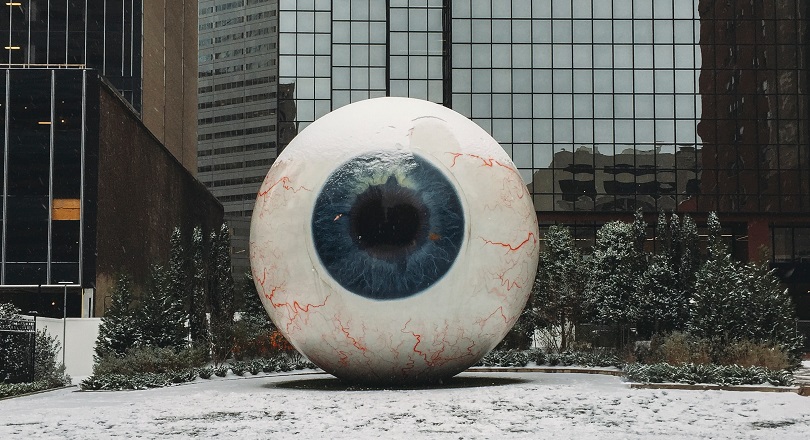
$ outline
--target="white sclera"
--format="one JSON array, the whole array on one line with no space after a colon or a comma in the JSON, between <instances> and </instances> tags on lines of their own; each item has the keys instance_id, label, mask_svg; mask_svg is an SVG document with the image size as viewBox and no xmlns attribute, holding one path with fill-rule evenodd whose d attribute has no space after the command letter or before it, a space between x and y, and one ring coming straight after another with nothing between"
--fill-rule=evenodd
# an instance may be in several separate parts
<instances>
[{"instance_id":1,"label":"white sclera","mask_svg":"<svg viewBox=\"0 0 810 440\"><path fill-rule=\"evenodd\" d=\"M495 140L469 119L441 105L409 98L378 98L347 105L317 120L298 135L277 158L259 191L251 224L250 257L256 287L271 319L295 348L327 372L346 380L381 383L406 383L432 381L450 377L473 365L499 342L516 321L525 304L534 279L538 256L538 225L529 192L509 157ZM416 153L436 166L456 188L465 214L465 237L458 255L450 270L429 288L413 296L392 300L372 300L350 292L335 281L320 263L313 243L311 225L314 203L327 178L337 167L355 157L374 151L397 150Z\"/></svg>"}]
</instances>

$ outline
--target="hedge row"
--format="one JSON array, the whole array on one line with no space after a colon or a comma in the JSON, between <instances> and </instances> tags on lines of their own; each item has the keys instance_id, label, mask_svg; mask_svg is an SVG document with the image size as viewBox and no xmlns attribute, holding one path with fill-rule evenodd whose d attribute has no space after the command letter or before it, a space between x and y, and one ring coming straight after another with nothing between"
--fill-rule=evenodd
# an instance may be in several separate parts
<instances>
[{"instance_id":1,"label":"hedge row","mask_svg":"<svg viewBox=\"0 0 810 440\"><path fill-rule=\"evenodd\" d=\"M115 373L94 374L80 383L81 390L137 390L170 386L193 381L198 377L208 379L215 375L219 377L225 377L229 371L238 376L242 376L248 372L255 376L261 372L268 373L317 368L314 364L304 359L300 359L281 357L266 359L257 359L250 361L236 361L229 364L225 364L158 373L119 374Z\"/></svg>"},{"instance_id":2,"label":"hedge row","mask_svg":"<svg viewBox=\"0 0 810 440\"><path fill-rule=\"evenodd\" d=\"M51 389L63 386L63 384L55 383L52 381L43 380L39 381L26 383L8 384L0 384L0 398L9 397L24 394L40 391Z\"/></svg>"},{"instance_id":3,"label":"hedge row","mask_svg":"<svg viewBox=\"0 0 810 440\"><path fill-rule=\"evenodd\" d=\"M686 364L674 365L664 363L657 364L627 364L624 369L625 376L629 381L645 383L674 383L697 384L742 385L757 385L769 383L775 386L789 386L793 384L793 377L791 373L785 370L772 370L761 367L744 367L737 365Z\"/></svg>"}]
</instances>

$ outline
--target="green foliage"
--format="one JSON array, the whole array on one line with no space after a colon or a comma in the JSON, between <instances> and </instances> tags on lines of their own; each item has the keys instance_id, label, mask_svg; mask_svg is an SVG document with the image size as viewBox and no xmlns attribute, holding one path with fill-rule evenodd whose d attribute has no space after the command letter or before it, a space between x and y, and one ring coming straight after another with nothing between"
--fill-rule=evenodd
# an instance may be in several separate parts
<instances>
[{"instance_id":1,"label":"green foliage","mask_svg":"<svg viewBox=\"0 0 810 440\"><path fill-rule=\"evenodd\" d=\"M108 355L100 358L93 367L93 375L102 375L115 374L132 375L140 373L160 373L190 369L202 366L207 362L207 353L202 349L190 348L178 351L172 348L165 348L145 346L139 346L127 350L125 354L120 356Z\"/></svg>"},{"instance_id":2,"label":"green foliage","mask_svg":"<svg viewBox=\"0 0 810 440\"><path fill-rule=\"evenodd\" d=\"M183 244L183 237L180 228L175 227L170 238L170 250L168 264L166 268L166 295L172 297L176 303L177 312L183 315L182 320L190 319L191 305L193 298L193 288L191 272L191 261ZM190 331L184 324L183 328L186 333ZM189 335L187 334L184 339L187 339Z\"/></svg>"},{"instance_id":3,"label":"green foliage","mask_svg":"<svg viewBox=\"0 0 810 440\"><path fill-rule=\"evenodd\" d=\"M61 345L54 336L50 336L45 330L41 329L33 335L34 341L30 339L32 334L16 333L0 335L0 382L10 376L20 376L19 371L25 371L24 376L18 377L16 381L25 381L30 380L30 344L34 342L34 381L26 387L7 388L16 394L63 386L70 383L71 379L65 372L65 367L62 363L57 361L57 354L60 353ZM11 304L0 303L0 320L18 319L20 310Z\"/></svg>"},{"instance_id":4,"label":"green foliage","mask_svg":"<svg viewBox=\"0 0 810 440\"><path fill-rule=\"evenodd\" d=\"M170 386L192 381L196 379L197 375L196 370L190 369L191 370L165 372L159 373L139 373L131 375L119 374L92 375L81 382L80 386L82 390L88 391L93 390L140 390Z\"/></svg>"},{"instance_id":5,"label":"green foliage","mask_svg":"<svg viewBox=\"0 0 810 440\"><path fill-rule=\"evenodd\" d=\"M634 322L638 314L638 301L636 295L636 283L644 269L643 258L636 245L638 240L639 226L618 221L606 223L597 233L596 242L594 246L590 268L590 276L586 291L597 322L620 325Z\"/></svg>"},{"instance_id":6,"label":"green foliage","mask_svg":"<svg viewBox=\"0 0 810 440\"><path fill-rule=\"evenodd\" d=\"M718 345L725 345L735 341L745 340L766 343L774 343L793 356L793 361L797 364L802 353L803 337L797 330L795 310L787 291L779 285L779 281L765 265L743 264L733 260L720 239L720 226L716 214L709 215L709 256L696 276L695 289L688 326L689 332L696 336L718 341Z\"/></svg>"},{"instance_id":7,"label":"green foliage","mask_svg":"<svg viewBox=\"0 0 810 440\"><path fill-rule=\"evenodd\" d=\"M200 361L198 356L192 349L185 353L174 353L166 349L142 348L128 354L129 359L124 361L109 359L110 363L104 368L94 368L94 373L80 384L81 390L131 390L164 387L193 381L198 377L209 380L212 376L225 377L229 370L241 377L248 371L254 376L260 372L269 373L305 369L316 369L315 365L298 355L281 354L265 359L258 359L248 362L236 362L214 366L208 365L195 368L195 362ZM0 385L0 395L4 391Z\"/></svg>"},{"instance_id":8,"label":"green foliage","mask_svg":"<svg viewBox=\"0 0 810 440\"><path fill-rule=\"evenodd\" d=\"M227 225L223 223L218 231L211 232L211 248L210 259L212 267L211 282L209 293L211 316L212 355L215 361L221 361L227 358L233 345L234 330L233 326L234 318L234 284L232 273L230 254L230 234Z\"/></svg>"},{"instance_id":9,"label":"green foliage","mask_svg":"<svg viewBox=\"0 0 810 440\"><path fill-rule=\"evenodd\" d=\"M553 347L558 351L568 350L573 343L575 326L586 320L590 314L586 294L587 269L582 256L576 246L568 228L559 226L551 226L545 234L545 247L540 254L537 276L534 283L531 302L527 306L537 326L545 329L550 338L545 345ZM559 339L559 346L555 345Z\"/></svg>"},{"instance_id":10,"label":"green foliage","mask_svg":"<svg viewBox=\"0 0 810 440\"><path fill-rule=\"evenodd\" d=\"M645 383L668 383L736 385L757 385L769 383L775 386L790 386L793 382L792 375L786 371L768 369L760 367L743 367L736 365L685 364L675 365L660 363L658 364L628 364L624 369L625 376L629 381Z\"/></svg>"},{"instance_id":11,"label":"green foliage","mask_svg":"<svg viewBox=\"0 0 810 440\"><path fill-rule=\"evenodd\" d=\"M0 399L15 396L51 389L55 387L53 383L47 380L38 381L25 383L9 384L0 383Z\"/></svg>"},{"instance_id":12,"label":"green foliage","mask_svg":"<svg viewBox=\"0 0 810 440\"><path fill-rule=\"evenodd\" d=\"M51 384L52 387L64 386L71 383L71 379L65 370L65 365L57 361L57 356L61 349L61 345L55 337L50 335L44 330L38 330L36 336L35 365L34 378L35 382L45 382Z\"/></svg>"},{"instance_id":13,"label":"green foliage","mask_svg":"<svg viewBox=\"0 0 810 440\"><path fill-rule=\"evenodd\" d=\"M101 321L95 347L95 358L97 359L108 354L120 355L140 341L139 332L137 310L134 306L131 280L128 276L121 274L117 280L112 292L110 306L106 311Z\"/></svg>"},{"instance_id":14,"label":"green foliage","mask_svg":"<svg viewBox=\"0 0 810 440\"><path fill-rule=\"evenodd\" d=\"M525 367L531 359L527 352L520 350L494 350L487 353L477 365L491 367Z\"/></svg>"},{"instance_id":15,"label":"green foliage","mask_svg":"<svg viewBox=\"0 0 810 440\"><path fill-rule=\"evenodd\" d=\"M684 217L677 234L676 251L674 256L677 262L679 287L682 293L682 296L686 302L693 296L696 274L700 266L700 255L698 245L699 241L697 227L689 215Z\"/></svg>"},{"instance_id":16,"label":"green foliage","mask_svg":"<svg viewBox=\"0 0 810 440\"><path fill-rule=\"evenodd\" d=\"M202 378L203 379L210 379L213 374L214 370L213 367L209 366L204 366L206 367L202 367L197 370L198 374L198 376Z\"/></svg>"},{"instance_id":17,"label":"green foliage","mask_svg":"<svg viewBox=\"0 0 810 440\"><path fill-rule=\"evenodd\" d=\"M11 382L18 382L30 379L30 353L29 349L31 342L31 334L12 332L4 332L0 334L0 383L8 381ZM0 322L5 322L14 321L20 318L20 310L16 307L9 303L0 303Z\"/></svg>"},{"instance_id":18,"label":"green foliage","mask_svg":"<svg viewBox=\"0 0 810 440\"><path fill-rule=\"evenodd\" d=\"M192 238L191 263L192 269L191 292L188 305L189 315L189 329L192 343L195 345L208 347L210 343L210 336L206 314L208 298L207 291L207 267L205 255L205 246L203 233L201 228L198 226L193 229Z\"/></svg>"},{"instance_id":19,"label":"green foliage","mask_svg":"<svg viewBox=\"0 0 810 440\"><path fill-rule=\"evenodd\" d=\"M238 286L240 305L239 319L234 322L232 331L233 337L232 355L236 360L250 359L265 356L270 347L264 342L269 341L270 336L276 329L269 317L256 291L251 274L246 272Z\"/></svg>"},{"instance_id":20,"label":"green foliage","mask_svg":"<svg viewBox=\"0 0 810 440\"><path fill-rule=\"evenodd\" d=\"M638 306L637 327L641 335L648 337L653 334L681 329L685 326L688 316L688 303L684 295L684 291L679 288L678 275L673 269L671 255L666 253L654 256L638 281L637 289Z\"/></svg>"},{"instance_id":21,"label":"green foliage","mask_svg":"<svg viewBox=\"0 0 810 440\"><path fill-rule=\"evenodd\" d=\"M566 366L599 367L621 367L625 364L620 360L615 351L608 349L600 349L589 351L566 351L558 353L545 353L540 352L536 355L535 362L539 365L545 365L555 366L559 365Z\"/></svg>"},{"instance_id":22,"label":"green foliage","mask_svg":"<svg viewBox=\"0 0 810 440\"><path fill-rule=\"evenodd\" d=\"M162 266L153 264L147 292L142 301L139 315L140 343L147 346L180 349L185 348L188 344L187 339L186 316L180 292L170 290L169 272Z\"/></svg>"}]
</instances>

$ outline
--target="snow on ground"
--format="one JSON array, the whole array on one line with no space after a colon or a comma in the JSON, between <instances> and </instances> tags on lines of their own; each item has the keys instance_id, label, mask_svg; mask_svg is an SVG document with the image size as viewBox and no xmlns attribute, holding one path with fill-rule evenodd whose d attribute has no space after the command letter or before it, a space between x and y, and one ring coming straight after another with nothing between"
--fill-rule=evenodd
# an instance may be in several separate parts
<instances>
[{"instance_id":1,"label":"snow on ground","mask_svg":"<svg viewBox=\"0 0 810 440\"><path fill-rule=\"evenodd\" d=\"M477 438L484 439L545 438L644 439L665 435L669 439L717 438L738 439L806 439L810 428L810 398L788 393L631 389L617 377L577 374L467 372L448 382L444 387L429 389L372 390L347 386L326 374L273 375L198 381L177 387L139 391L101 392L78 392L73 388L0 401L0 439L58 438L75 439L120 438L216 438L393 439Z\"/></svg>"}]
</instances>

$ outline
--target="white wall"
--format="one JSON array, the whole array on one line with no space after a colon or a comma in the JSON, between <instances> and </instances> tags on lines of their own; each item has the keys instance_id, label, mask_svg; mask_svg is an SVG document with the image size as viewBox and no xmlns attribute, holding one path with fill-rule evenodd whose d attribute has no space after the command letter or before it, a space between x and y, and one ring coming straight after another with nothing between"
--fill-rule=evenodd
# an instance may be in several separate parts
<instances>
[{"instance_id":1,"label":"white wall","mask_svg":"<svg viewBox=\"0 0 810 440\"><path fill-rule=\"evenodd\" d=\"M92 373L94 347L100 323L101 318L68 318L64 324L66 329L66 337L63 345L63 319L40 317L37 320L37 329L46 329L49 335L57 338L64 351L67 373L73 378L88 376ZM61 362L63 353L60 349L57 355L57 362Z\"/></svg>"}]
</instances>

